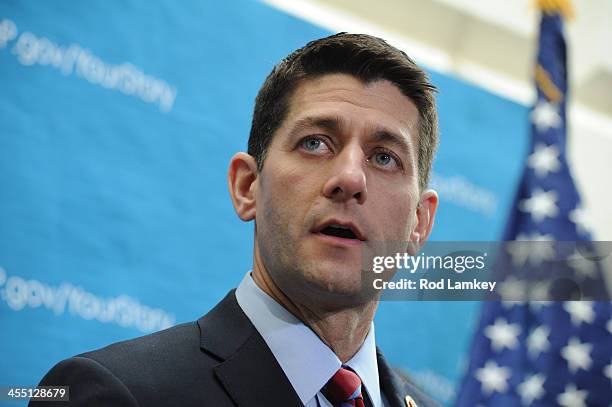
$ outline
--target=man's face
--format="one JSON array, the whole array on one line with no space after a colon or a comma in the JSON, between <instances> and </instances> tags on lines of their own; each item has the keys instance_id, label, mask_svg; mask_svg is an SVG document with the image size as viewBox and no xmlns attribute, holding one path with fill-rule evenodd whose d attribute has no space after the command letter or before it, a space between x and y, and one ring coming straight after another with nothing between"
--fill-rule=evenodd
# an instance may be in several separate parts
<instances>
[{"instance_id":1,"label":"man's face","mask_svg":"<svg viewBox=\"0 0 612 407\"><path fill-rule=\"evenodd\" d=\"M289 113L270 144L263 169L255 182L256 254L275 284L290 298L351 300L361 289L363 254L383 242L407 242L415 239L414 231L417 226L416 210L419 199L417 164L418 111L414 103L389 81L383 80L365 84L347 74L330 74L303 82L295 91L290 102Z\"/></svg>"}]
</instances>

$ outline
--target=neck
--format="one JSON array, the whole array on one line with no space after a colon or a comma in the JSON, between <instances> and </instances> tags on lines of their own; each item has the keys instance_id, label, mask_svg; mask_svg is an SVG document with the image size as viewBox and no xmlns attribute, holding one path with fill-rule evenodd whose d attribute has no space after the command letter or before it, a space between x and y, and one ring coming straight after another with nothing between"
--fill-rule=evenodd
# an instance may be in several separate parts
<instances>
[{"instance_id":1,"label":"neck","mask_svg":"<svg viewBox=\"0 0 612 407\"><path fill-rule=\"evenodd\" d=\"M375 314L378 302L375 300L349 307L326 309L315 301L300 301L294 298L290 298L284 294L265 269L259 256L255 256L252 276L257 286L290 312L316 333L319 338L338 356L342 363L347 362L358 352L368 333Z\"/></svg>"}]
</instances>

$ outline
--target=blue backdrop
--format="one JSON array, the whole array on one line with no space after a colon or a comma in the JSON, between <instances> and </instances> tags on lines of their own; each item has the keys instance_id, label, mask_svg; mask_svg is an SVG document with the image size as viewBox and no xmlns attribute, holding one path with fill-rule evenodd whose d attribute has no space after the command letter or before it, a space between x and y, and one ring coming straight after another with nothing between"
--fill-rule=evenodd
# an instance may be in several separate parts
<instances>
[{"instance_id":1,"label":"blue backdrop","mask_svg":"<svg viewBox=\"0 0 612 407\"><path fill-rule=\"evenodd\" d=\"M35 385L45 372L60 359L119 340L130 338L198 318L235 286L251 265L253 225L240 222L233 212L225 181L230 156L245 148L255 94L274 63L302 44L330 33L256 1L130 1L46 2L5 0L0 3L0 322L0 385ZM442 139L432 181L442 197L433 240L498 240L518 180L527 141L525 108L450 77L431 71L433 82L438 86ZM451 402L459 379L478 303L388 302L382 304L377 319L377 341L392 363L404 369L442 402Z\"/></svg>"}]
</instances>

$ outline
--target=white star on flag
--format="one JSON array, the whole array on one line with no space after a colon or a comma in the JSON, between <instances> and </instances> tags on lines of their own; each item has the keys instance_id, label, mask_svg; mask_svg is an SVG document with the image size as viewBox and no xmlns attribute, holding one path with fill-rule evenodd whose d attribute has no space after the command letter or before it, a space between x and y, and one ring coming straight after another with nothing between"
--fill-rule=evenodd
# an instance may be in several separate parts
<instances>
[{"instance_id":1,"label":"white star on flag","mask_svg":"<svg viewBox=\"0 0 612 407\"><path fill-rule=\"evenodd\" d=\"M481 383L483 393L488 395L496 391L501 393L506 391L508 387L507 381L511 375L510 369L506 367L499 367L495 361L487 361L485 367L479 369L475 372L475 376Z\"/></svg>"},{"instance_id":2,"label":"white star on flag","mask_svg":"<svg viewBox=\"0 0 612 407\"><path fill-rule=\"evenodd\" d=\"M516 240L507 243L507 252L511 255L513 264L518 267L525 265L526 262L536 265L545 260L549 260L553 258L555 254L553 238L552 234L547 234L543 235L538 233L533 233L529 235L525 234L519 234L516 238ZM538 242L534 244L533 242Z\"/></svg>"},{"instance_id":3,"label":"white star on flag","mask_svg":"<svg viewBox=\"0 0 612 407\"><path fill-rule=\"evenodd\" d=\"M574 326L579 326L582 322L591 323L595 320L595 314L592 302L586 301L566 301L563 306L565 310L569 313L571 317L571 321Z\"/></svg>"},{"instance_id":4,"label":"white star on flag","mask_svg":"<svg viewBox=\"0 0 612 407\"><path fill-rule=\"evenodd\" d=\"M531 119L534 124L537 128L540 133L550 128L558 128L561 124L562 121L558 111L558 106L555 104L547 102L543 100L537 103L537 104L531 113Z\"/></svg>"},{"instance_id":5,"label":"white star on flag","mask_svg":"<svg viewBox=\"0 0 612 407\"><path fill-rule=\"evenodd\" d=\"M558 208L556 204L559 195L554 191L544 191L537 187L530 198L519 201L519 209L524 212L529 212L534 220L539 223L547 217L554 218L558 213Z\"/></svg>"},{"instance_id":6,"label":"white star on flag","mask_svg":"<svg viewBox=\"0 0 612 407\"><path fill-rule=\"evenodd\" d=\"M588 343L581 343L580 340L574 337L570 339L568 344L561 351L562 357L567 361L569 369L572 373L576 373L578 369L588 370L592 363L591 357L589 355L592 348L592 345Z\"/></svg>"},{"instance_id":7,"label":"white star on flag","mask_svg":"<svg viewBox=\"0 0 612 407\"><path fill-rule=\"evenodd\" d=\"M541 178L545 176L550 172L556 172L560 169L561 165L558 159L560 152L557 146L555 145L546 146L545 144L541 143L536 145L533 153L527 158L527 166L533 169L536 175Z\"/></svg>"},{"instance_id":8,"label":"white star on flag","mask_svg":"<svg viewBox=\"0 0 612 407\"><path fill-rule=\"evenodd\" d=\"M540 353L547 351L550 347L550 343L548 339L550 333L550 329L543 325L541 325L536 328L532 330L527 340L528 352L534 359L538 357Z\"/></svg>"},{"instance_id":9,"label":"white star on flag","mask_svg":"<svg viewBox=\"0 0 612 407\"><path fill-rule=\"evenodd\" d=\"M581 205L571 211L568 216L571 222L573 222L576 226L578 233L585 235L588 235L593 229L593 220L589 212Z\"/></svg>"},{"instance_id":10,"label":"white star on flag","mask_svg":"<svg viewBox=\"0 0 612 407\"><path fill-rule=\"evenodd\" d=\"M596 264L593 260L586 258L576 250L575 254L568 258L568 264L576 271L576 275L582 280L586 278L596 278L597 274L597 268Z\"/></svg>"},{"instance_id":11,"label":"white star on flag","mask_svg":"<svg viewBox=\"0 0 612 407\"><path fill-rule=\"evenodd\" d=\"M545 380L545 376L539 372L538 374L534 374L527 378L521 383L518 386L518 393L520 394L522 403L523 405L528 406L532 404L534 400L540 399L544 395L545 391L543 387Z\"/></svg>"},{"instance_id":12,"label":"white star on flag","mask_svg":"<svg viewBox=\"0 0 612 407\"><path fill-rule=\"evenodd\" d=\"M550 281L535 281L530 285L529 296L532 301L529 301L529 306L531 310L538 311L544 306L550 305L551 301L545 299L551 299L550 288Z\"/></svg>"},{"instance_id":13,"label":"white star on flag","mask_svg":"<svg viewBox=\"0 0 612 407\"><path fill-rule=\"evenodd\" d=\"M503 281L499 283L499 289L497 290L503 300L502 305L505 308L511 308L512 306L524 303L526 299L526 286L524 281L518 279L513 276L509 276L508 278Z\"/></svg>"},{"instance_id":14,"label":"white star on flag","mask_svg":"<svg viewBox=\"0 0 612 407\"><path fill-rule=\"evenodd\" d=\"M518 336L521 331L519 324L508 324L504 318L497 318L494 324L485 328L484 333L491 341L492 348L497 352L502 351L504 348L513 349L518 345Z\"/></svg>"},{"instance_id":15,"label":"white star on flag","mask_svg":"<svg viewBox=\"0 0 612 407\"><path fill-rule=\"evenodd\" d=\"M574 384L570 384L565 387L565 391L557 397L557 401L561 406L566 407L587 407L586 402L586 398L588 394L586 390L578 390Z\"/></svg>"},{"instance_id":16,"label":"white star on flag","mask_svg":"<svg viewBox=\"0 0 612 407\"><path fill-rule=\"evenodd\" d=\"M612 384L612 359L611 357L611 361L604 369L604 374L611 382L611 386Z\"/></svg>"}]
</instances>

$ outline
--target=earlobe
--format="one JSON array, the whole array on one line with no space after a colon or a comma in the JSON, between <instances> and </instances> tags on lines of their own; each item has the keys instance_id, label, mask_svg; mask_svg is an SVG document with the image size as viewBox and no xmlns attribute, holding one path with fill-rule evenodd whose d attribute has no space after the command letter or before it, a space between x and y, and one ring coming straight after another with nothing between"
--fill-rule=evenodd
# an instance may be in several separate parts
<instances>
[{"instance_id":1,"label":"earlobe","mask_svg":"<svg viewBox=\"0 0 612 407\"><path fill-rule=\"evenodd\" d=\"M256 159L247 153L240 152L234 155L230 162L228 173L228 185L230 194L234 208L238 216L244 221L249 221L255 219L256 209L256 192L258 175Z\"/></svg>"}]
</instances>

